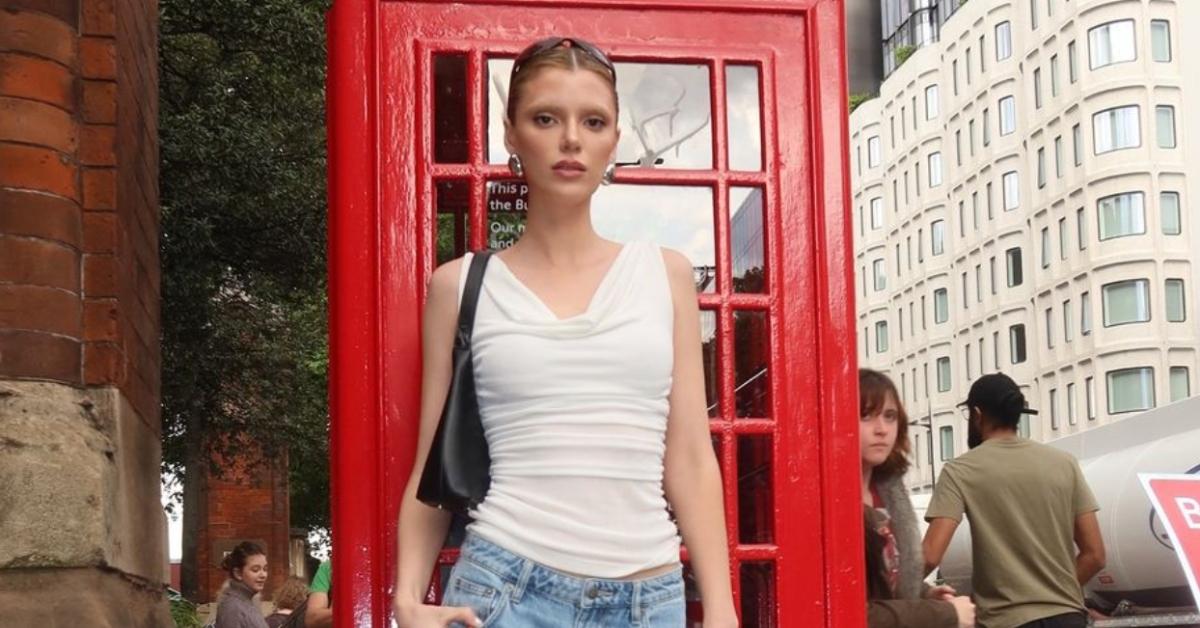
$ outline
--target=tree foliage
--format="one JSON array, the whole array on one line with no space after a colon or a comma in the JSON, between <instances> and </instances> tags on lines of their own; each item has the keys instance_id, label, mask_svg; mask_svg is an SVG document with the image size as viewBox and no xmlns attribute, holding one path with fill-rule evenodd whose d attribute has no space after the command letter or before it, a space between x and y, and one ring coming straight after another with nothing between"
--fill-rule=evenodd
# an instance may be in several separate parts
<instances>
[{"instance_id":1,"label":"tree foliage","mask_svg":"<svg viewBox=\"0 0 1200 628\"><path fill-rule=\"evenodd\" d=\"M182 477L203 460L196 457L206 443L221 443L225 434L249 435L272 457L287 448L290 464L293 526L313 529L328 526L325 252L326 209L324 111L325 44L324 15L330 0L159 0L162 306L164 470Z\"/></svg>"}]
</instances>

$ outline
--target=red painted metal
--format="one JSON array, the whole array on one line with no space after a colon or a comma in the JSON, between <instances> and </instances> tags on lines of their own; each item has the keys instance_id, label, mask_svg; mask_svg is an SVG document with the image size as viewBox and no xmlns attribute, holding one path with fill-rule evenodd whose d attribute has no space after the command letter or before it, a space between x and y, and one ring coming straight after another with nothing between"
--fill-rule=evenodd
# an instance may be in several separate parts
<instances>
[{"instance_id":1,"label":"red painted metal","mask_svg":"<svg viewBox=\"0 0 1200 628\"><path fill-rule=\"evenodd\" d=\"M435 257L435 188L438 181L462 181L468 185L469 247L485 246L486 182L511 178L505 167L486 164L484 74L488 55L512 56L534 38L568 32L596 42L618 61L696 62L710 67L714 157L712 170L630 169L618 173L619 183L708 186L713 189L717 293L700 295L700 307L717 315L719 417L710 420L722 465L735 589L746 625L857 627L863 625L862 554L858 486L852 273L849 227L842 10L839 0L755 1L677 0L392 2L337 0L329 18L330 165L331 385L335 613L338 626L386 627L395 561L395 523L400 495L410 471L416 437L420 360L420 309ZM728 171L724 84L727 63L758 65L762 82L763 170L758 173ZM729 188L750 185L764 189L767 281L763 295L732 293ZM441 52L463 55L466 61L467 162L434 164L432 59ZM734 352L734 312L765 312L770 370L769 417L736 418ZM771 439L770 500L745 506L772 515L773 543L739 543L738 439L754 435ZM768 608L743 599L743 583L774 588ZM742 565L768 565L770 570L742 573Z\"/></svg>"}]
</instances>

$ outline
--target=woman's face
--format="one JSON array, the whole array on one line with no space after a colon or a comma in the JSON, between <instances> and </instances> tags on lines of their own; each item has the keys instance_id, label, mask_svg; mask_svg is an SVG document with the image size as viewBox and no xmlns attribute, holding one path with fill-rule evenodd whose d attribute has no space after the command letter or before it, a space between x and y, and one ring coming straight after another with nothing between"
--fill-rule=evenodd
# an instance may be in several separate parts
<instances>
[{"instance_id":1,"label":"woman's face","mask_svg":"<svg viewBox=\"0 0 1200 628\"><path fill-rule=\"evenodd\" d=\"M261 592L264 588L268 577L267 562L267 557L261 554L257 554L247 557L245 566L239 569L235 568L233 574L234 578L241 581L251 588L256 593Z\"/></svg>"},{"instance_id":2,"label":"woman's face","mask_svg":"<svg viewBox=\"0 0 1200 628\"><path fill-rule=\"evenodd\" d=\"M522 163L525 178L531 188L556 196L581 200L590 196L600 184L606 167L614 158L619 137L614 99L610 84L594 72L586 70L572 71L554 67L543 67L523 86L513 120L506 121L505 143L509 151L519 156Z\"/></svg>"},{"instance_id":3,"label":"woman's face","mask_svg":"<svg viewBox=\"0 0 1200 628\"><path fill-rule=\"evenodd\" d=\"M887 394L883 404L873 413L860 418L860 445L863 464L874 468L886 461L895 446L898 430L899 410L898 405L893 395Z\"/></svg>"}]
</instances>

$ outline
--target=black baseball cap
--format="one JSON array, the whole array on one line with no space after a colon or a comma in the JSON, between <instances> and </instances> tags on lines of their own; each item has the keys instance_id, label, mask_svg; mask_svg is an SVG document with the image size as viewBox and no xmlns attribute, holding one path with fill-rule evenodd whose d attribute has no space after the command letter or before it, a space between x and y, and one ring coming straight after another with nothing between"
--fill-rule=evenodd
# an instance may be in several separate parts
<instances>
[{"instance_id":1,"label":"black baseball cap","mask_svg":"<svg viewBox=\"0 0 1200 628\"><path fill-rule=\"evenodd\" d=\"M980 377L971 386L967 399L958 406L978 407L998 416L1010 413L1017 408L1021 408L1016 414L1025 414L1036 415L1039 411L1027 407L1024 395L1014 380L1002 373L992 373Z\"/></svg>"}]
</instances>

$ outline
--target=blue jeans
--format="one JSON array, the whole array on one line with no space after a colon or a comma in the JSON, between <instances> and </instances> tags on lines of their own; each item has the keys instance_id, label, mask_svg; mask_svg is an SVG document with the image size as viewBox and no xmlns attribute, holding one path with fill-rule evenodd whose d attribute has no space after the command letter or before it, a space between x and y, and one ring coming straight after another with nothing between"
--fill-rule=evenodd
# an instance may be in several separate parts
<instances>
[{"instance_id":1,"label":"blue jeans","mask_svg":"<svg viewBox=\"0 0 1200 628\"><path fill-rule=\"evenodd\" d=\"M685 622L684 587L681 568L660 576L631 581L576 577L549 568L514 554L474 535L469 535L448 580L442 605L471 607L486 628L681 628Z\"/></svg>"}]
</instances>

